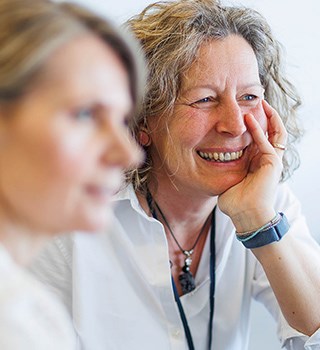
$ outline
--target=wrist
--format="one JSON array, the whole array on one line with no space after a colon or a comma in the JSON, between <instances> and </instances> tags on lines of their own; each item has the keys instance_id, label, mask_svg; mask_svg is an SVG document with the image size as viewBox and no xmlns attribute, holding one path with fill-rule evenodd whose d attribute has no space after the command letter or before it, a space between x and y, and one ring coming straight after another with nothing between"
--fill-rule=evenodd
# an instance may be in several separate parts
<instances>
[{"instance_id":1,"label":"wrist","mask_svg":"<svg viewBox=\"0 0 320 350\"><path fill-rule=\"evenodd\" d=\"M249 232L253 232L257 230L267 223L273 220L277 213L274 209L263 210L259 210L255 209L255 210L246 211L236 215L231 218L232 221L236 229L237 234L240 236Z\"/></svg>"},{"instance_id":2,"label":"wrist","mask_svg":"<svg viewBox=\"0 0 320 350\"><path fill-rule=\"evenodd\" d=\"M273 219L262 226L255 231L251 232L247 232L240 235L240 234L236 233L237 239L242 242L245 247L251 249L257 248L276 242L280 241L284 235L288 232L290 226L286 218L283 213L278 213Z\"/></svg>"},{"instance_id":3,"label":"wrist","mask_svg":"<svg viewBox=\"0 0 320 350\"><path fill-rule=\"evenodd\" d=\"M242 233L236 232L236 234L237 238L242 241L245 241L251 238L255 235L256 235L260 232L266 231L267 230L272 227L276 226L282 218L283 214L281 213L277 213L272 220L269 221L265 224L254 230L245 232L240 232Z\"/></svg>"}]
</instances>

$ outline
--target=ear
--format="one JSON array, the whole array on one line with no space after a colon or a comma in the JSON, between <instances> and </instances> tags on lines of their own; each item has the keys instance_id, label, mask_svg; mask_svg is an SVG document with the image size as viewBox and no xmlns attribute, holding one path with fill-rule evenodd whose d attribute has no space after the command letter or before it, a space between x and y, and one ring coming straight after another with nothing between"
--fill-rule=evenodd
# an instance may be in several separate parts
<instances>
[{"instance_id":1,"label":"ear","mask_svg":"<svg viewBox=\"0 0 320 350\"><path fill-rule=\"evenodd\" d=\"M141 128L138 134L138 141L141 146L146 147L150 146L152 141L150 135L148 131L145 127L141 127Z\"/></svg>"}]
</instances>

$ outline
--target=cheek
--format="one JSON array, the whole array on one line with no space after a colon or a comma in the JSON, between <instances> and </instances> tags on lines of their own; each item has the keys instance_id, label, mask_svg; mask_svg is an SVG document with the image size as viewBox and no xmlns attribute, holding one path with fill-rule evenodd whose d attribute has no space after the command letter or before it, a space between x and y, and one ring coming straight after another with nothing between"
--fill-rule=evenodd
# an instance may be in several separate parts
<instances>
[{"instance_id":1,"label":"cheek","mask_svg":"<svg viewBox=\"0 0 320 350\"><path fill-rule=\"evenodd\" d=\"M260 125L264 131L265 133L267 130L267 118L264 111L262 106L261 103L258 106L252 109L251 109L250 113L252 113L257 121L258 121Z\"/></svg>"},{"instance_id":2,"label":"cheek","mask_svg":"<svg viewBox=\"0 0 320 350\"><path fill-rule=\"evenodd\" d=\"M67 138L62 136L56 137L53 135L51 139L48 139L46 143L44 142L45 147L43 147L43 157L45 157L45 161L52 174L57 178L64 178L67 180L74 178L75 182L77 178L80 178L85 175L90 168L90 160L89 156L90 152L90 146L82 139L69 134Z\"/></svg>"},{"instance_id":3,"label":"cheek","mask_svg":"<svg viewBox=\"0 0 320 350\"><path fill-rule=\"evenodd\" d=\"M203 140L204 136L207 134L210 129L210 125L209 118L204 112L200 112L194 109L185 114L178 116L174 121L169 127L170 133L172 139L172 143L171 148L175 144L180 143L184 147L193 147Z\"/></svg>"}]
</instances>

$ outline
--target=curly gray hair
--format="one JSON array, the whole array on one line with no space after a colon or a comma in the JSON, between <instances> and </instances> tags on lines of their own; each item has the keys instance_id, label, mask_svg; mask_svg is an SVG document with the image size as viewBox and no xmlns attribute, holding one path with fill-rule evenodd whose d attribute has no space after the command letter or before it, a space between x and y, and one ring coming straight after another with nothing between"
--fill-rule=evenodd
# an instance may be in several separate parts
<instances>
[{"instance_id":1,"label":"curly gray hair","mask_svg":"<svg viewBox=\"0 0 320 350\"><path fill-rule=\"evenodd\" d=\"M131 130L137 139L140 127L148 124L148 118L159 117L171 118L175 102L179 96L182 76L196 59L199 48L205 42L209 40L220 40L234 34L243 37L252 47L257 58L260 79L265 91L265 98L279 113L285 125L289 135L288 148L283 160L282 180L288 178L299 165L299 158L293 144L303 134L297 123L296 110L300 104L300 100L294 87L287 79L283 71L280 44L274 37L266 20L257 11L244 7L222 6L218 0L180 0L158 2L148 6L138 15L130 19L126 24L140 42L148 64L149 72L145 97L141 112L137 118L138 122ZM152 160L146 147L146 161L142 166L127 173L127 181L133 183L135 189L145 193L152 164Z\"/></svg>"}]
</instances>

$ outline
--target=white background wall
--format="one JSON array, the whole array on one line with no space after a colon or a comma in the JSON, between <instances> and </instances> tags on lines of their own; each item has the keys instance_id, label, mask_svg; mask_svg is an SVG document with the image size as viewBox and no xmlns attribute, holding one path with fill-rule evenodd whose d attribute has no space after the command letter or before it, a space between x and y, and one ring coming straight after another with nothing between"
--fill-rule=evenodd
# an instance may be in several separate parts
<instances>
[{"instance_id":1,"label":"white background wall","mask_svg":"<svg viewBox=\"0 0 320 350\"><path fill-rule=\"evenodd\" d=\"M301 158L301 166L290 181L292 188L301 201L304 213L314 236L320 241L320 215L318 203L320 192L320 164L318 157L320 134L320 91L319 87L320 77L320 29L318 28L320 19L320 0L244 0L236 1L224 0L225 3L241 4L255 8L267 18L272 27L275 34L285 47L289 76L298 88L303 100L303 106L299 112L306 131L305 136L299 147ZM74 0L88 6L102 14L107 16L119 24L140 11L152 1L146 0L118 0L114 1L102 0ZM274 326L269 315L258 305L253 304L253 321L252 338L250 350L275 350L280 348L276 339Z\"/></svg>"}]
</instances>

